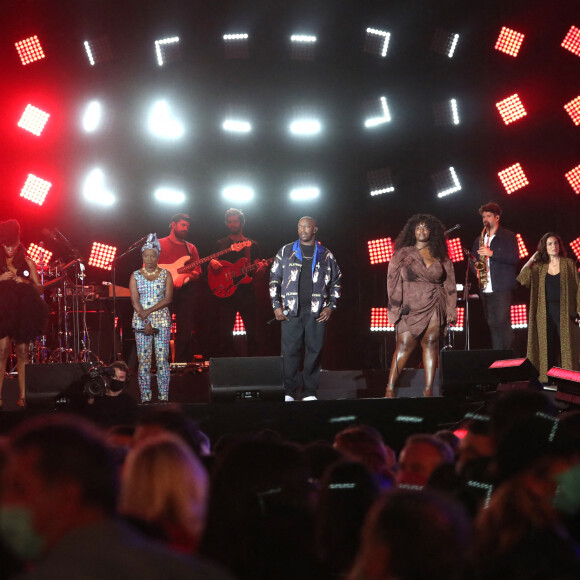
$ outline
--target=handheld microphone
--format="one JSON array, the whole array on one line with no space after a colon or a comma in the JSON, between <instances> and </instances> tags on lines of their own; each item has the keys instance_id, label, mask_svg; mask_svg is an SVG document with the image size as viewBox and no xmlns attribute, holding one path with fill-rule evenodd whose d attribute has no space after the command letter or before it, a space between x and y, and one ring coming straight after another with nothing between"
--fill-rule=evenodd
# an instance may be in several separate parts
<instances>
[{"instance_id":1,"label":"handheld microphone","mask_svg":"<svg viewBox=\"0 0 580 580\"><path fill-rule=\"evenodd\" d=\"M267 323L268 326L277 320L275 316L274 318L270 319ZM286 316L289 314L289 310L288 309L284 309L283 311L283 315Z\"/></svg>"},{"instance_id":2,"label":"handheld microphone","mask_svg":"<svg viewBox=\"0 0 580 580\"><path fill-rule=\"evenodd\" d=\"M452 227L448 229L444 232L445 237L446 236L451 233L461 228L461 224L457 224Z\"/></svg>"}]
</instances>

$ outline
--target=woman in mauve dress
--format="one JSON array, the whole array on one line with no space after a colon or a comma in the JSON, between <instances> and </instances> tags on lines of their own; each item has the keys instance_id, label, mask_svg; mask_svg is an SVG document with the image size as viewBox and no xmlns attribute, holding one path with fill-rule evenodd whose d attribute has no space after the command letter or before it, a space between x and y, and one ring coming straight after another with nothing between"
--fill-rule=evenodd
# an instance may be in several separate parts
<instances>
[{"instance_id":1,"label":"woman in mauve dress","mask_svg":"<svg viewBox=\"0 0 580 580\"><path fill-rule=\"evenodd\" d=\"M385 397L394 397L397 381L409 357L417 345L421 344L425 379L424 396L432 396L434 378L438 360L439 340L446 325L456 321L456 285L453 266L449 258L443 225L440 220L430 214L416 214L409 219L395 242L395 252L389 265L387 280L388 302L388 321L396 325L396 348L393 357Z\"/></svg>"}]
</instances>

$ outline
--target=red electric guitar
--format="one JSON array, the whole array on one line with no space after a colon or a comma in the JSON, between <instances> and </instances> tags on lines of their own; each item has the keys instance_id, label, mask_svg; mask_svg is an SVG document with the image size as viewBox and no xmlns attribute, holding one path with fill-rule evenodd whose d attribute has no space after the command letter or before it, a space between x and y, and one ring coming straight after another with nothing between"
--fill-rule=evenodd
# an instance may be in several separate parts
<instances>
[{"instance_id":1,"label":"red electric guitar","mask_svg":"<svg viewBox=\"0 0 580 580\"><path fill-rule=\"evenodd\" d=\"M272 263L274 258L257 262L253 264L247 265L247 258L242 258L233 264L227 261L219 261L222 266L222 270L218 273L213 272L211 268L208 271L208 283L213 293L220 298L225 298L231 296L236 290L239 284L249 284L253 279L248 274L262 266L266 266Z\"/></svg>"},{"instance_id":2,"label":"red electric guitar","mask_svg":"<svg viewBox=\"0 0 580 580\"><path fill-rule=\"evenodd\" d=\"M237 252L251 245L251 240L246 240L244 241L232 244L230 247L215 253L202 259L192 262L190 256L184 256L170 264L159 264L159 267L163 268L169 271L174 279L177 275L190 272L200 265L229 252ZM189 279L184 282L188 283Z\"/></svg>"}]
</instances>

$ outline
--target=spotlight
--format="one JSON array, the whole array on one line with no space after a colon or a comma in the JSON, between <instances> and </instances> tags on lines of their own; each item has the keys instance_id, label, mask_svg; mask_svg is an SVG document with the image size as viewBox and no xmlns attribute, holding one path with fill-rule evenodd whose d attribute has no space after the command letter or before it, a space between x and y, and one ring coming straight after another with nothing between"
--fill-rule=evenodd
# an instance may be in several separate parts
<instances>
[{"instance_id":1,"label":"spotlight","mask_svg":"<svg viewBox=\"0 0 580 580\"><path fill-rule=\"evenodd\" d=\"M39 266L44 266L50 263L54 252L47 250L42 246L32 243L28 246L27 252L28 256Z\"/></svg>"},{"instance_id":2,"label":"spotlight","mask_svg":"<svg viewBox=\"0 0 580 580\"><path fill-rule=\"evenodd\" d=\"M517 233L516 235L520 259L528 256L529 254L522 237L521 234Z\"/></svg>"},{"instance_id":3,"label":"spotlight","mask_svg":"<svg viewBox=\"0 0 580 580\"><path fill-rule=\"evenodd\" d=\"M117 251L117 247L97 242L94 242L92 246L88 262L89 266L93 266L101 269L110 270L113 268L111 263L114 259Z\"/></svg>"},{"instance_id":4,"label":"spotlight","mask_svg":"<svg viewBox=\"0 0 580 580\"><path fill-rule=\"evenodd\" d=\"M510 194L528 185L529 182L520 164L517 163L499 172L498 175L507 193Z\"/></svg>"},{"instance_id":5,"label":"spotlight","mask_svg":"<svg viewBox=\"0 0 580 580\"><path fill-rule=\"evenodd\" d=\"M437 196L441 198L461 190L462 188L456 172L453 167L449 167L448 170L443 171L436 174L432 175L432 180L434 181L437 191Z\"/></svg>"},{"instance_id":6,"label":"spotlight","mask_svg":"<svg viewBox=\"0 0 580 580\"><path fill-rule=\"evenodd\" d=\"M162 139L173 140L181 138L184 133L184 127L174 116L168 104L165 100L160 100L154 104L151 110L149 118L149 129L152 134Z\"/></svg>"},{"instance_id":7,"label":"spotlight","mask_svg":"<svg viewBox=\"0 0 580 580\"><path fill-rule=\"evenodd\" d=\"M393 192L395 189L391 174L391 171L389 167L376 170L372 170L367 173L367 179L369 186L369 192L371 196L375 196Z\"/></svg>"},{"instance_id":8,"label":"spotlight","mask_svg":"<svg viewBox=\"0 0 580 580\"><path fill-rule=\"evenodd\" d=\"M386 263L390 261L394 252L394 247L392 239L389 237L380 239L370 240L367 242L369 254L370 264Z\"/></svg>"},{"instance_id":9,"label":"spotlight","mask_svg":"<svg viewBox=\"0 0 580 580\"><path fill-rule=\"evenodd\" d=\"M580 95L565 105L564 104L564 108L570 116L572 120L575 125L580 125Z\"/></svg>"},{"instance_id":10,"label":"spotlight","mask_svg":"<svg viewBox=\"0 0 580 580\"><path fill-rule=\"evenodd\" d=\"M395 328L394 324L388 322L388 309L385 307L371 307L371 313L370 330L374 332L382 332L386 331L390 332L394 332Z\"/></svg>"},{"instance_id":11,"label":"spotlight","mask_svg":"<svg viewBox=\"0 0 580 580\"><path fill-rule=\"evenodd\" d=\"M229 201L241 203L249 201L254 197L254 192L252 188L248 186L242 185L233 185L227 186L222 190L222 196Z\"/></svg>"},{"instance_id":12,"label":"spotlight","mask_svg":"<svg viewBox=\"0 0 580 580\"><path fill-rule=\"evenodd\" d=\"M511 325L513 329L526 328L528 327L527 320L527 312L525 304L520 304L518 305L511 305L510 311L511 319Z\"/></svg>"},{"instance_id":13,"label":"spotlight","mask_svg":"<svg viewBox=\"0 0 580 580\"><path fill-rule=\"evenodd\" d=\"M159 201L163 203L178 205L185 201L185 194L181 191L177 190L173 188L165 187L159 187L154 193L154 197Z\"/></svg>"},{"instance_id":14,"label":"spotlight","mask_svg":"<svg viewBox=\"0 0 580 580\"><path fill-rule=\"evenodd\" d=\"M434 35L431 47L432 50L451 58L453 57L459 40L459 34L451 33L438 29Z\"/></svg>"},{"instance_id":15,"label":"spotlight","mask_svg":"<svg viewBox=\"0 0 580 580\"><path fill-rule=\"evenodd\" d=\"M495 45L495 49L511 56L517 57L525 35L516 31L506 27L502 27L498 38Z\"/></svg>"},{"instance_id":16,"label":"spotlight","mask_svg":"<svg viewBox=\"0 0 580 580\"><path fill-rule=\"evenodd\" d=\"M391 117L390 112L388 106L386 97L382 96L379 99L379 105L380 111L376 111L380 114L367 118L364 123L366 128L372 128L391 121Z\"/></svg>"},{"instance_id":17,"label":"spotlight","mask_svg":"<svg viewBox=\"0 0 580 580\"><path fill-rule=\"evenodd\" d=\"M94 168L89 174L85 180L83 188L83 195L88 201L105 206L110 206L115 202L115 198L112 193L105 189L104 178L104 174L102 170L98 168Z\"/></svg>"},{"instance_id":18,"label":"spotlight","mask_svg":"<svg viewBox=\"0 0 580 580\"><path fill-rule=\"evenodd\" d=\"M36 35L15 43L16 50L21 60L22 65L26 65L38 60L45 58L45 55L38 37Z\"/></svg>"},{"instance_id":19,"label":"spotlight","mask_svg":"<svg viewBox=\"0 0 580 580\"><path fill-rule=\"evenodd\" d=\"M90 133L95 132L102 126L103 114L103 108L100 102L95 100L90 102L86 107L82 117L82 127L85 132Z\"/></svg>"},{"instance_id":20,"label":"spotlight","mask_svg":"<svg viewBox=\"0 0 580 580\"><path fill-rule=\"evenodd\" d=\"M237 33L233 34L227 34L223 35L225 54L225 58L232 59L240 59L249 57L249 35L246 33Z\"/></svg>"},{"instance_id":21,"label":"spotlight","mask_svg":"<svg viewBox=\"0 0 580 580\"><path fill-rule=\"evenodd\" d=\"M252 131L252 127L251 123L245 120L237 119L226 119L222 125L223 130L228 132L239 133L248 133Z\"/></svg>"},{"instance_id":22,"label":"spotlight","mask_svg":"<svg viewBox=\"0 0 580 580\"><path fill-rule=\"evenodd\" d=\"M388 49L390 37L390 33L386 31L373 28L367 28L364 47L363 51L377 55L383 58L386 57Z\"/></svg>"},{"instance_id":23,"label":"spotlight","mask_svg":"<svg viewBox=\"0 0 580 580\"><path fill-rule=\"evenodd\" d=\"M580 29L574 26L572 26L564 39L560 45L567 50L580 57Z\"/></svg>"},{"instance_id":24,"label":"spotlight","mask_svg":"<svg viewBox=\"0 0 580 580\"><path fill-rule=\"evenodd\" d=\"M290 124L289 129L292 134L298 136L310 136L318 134L321 130L321 126L320 122L316 119L310 118L303 118L294 120Z\"/></svg>"},{"instance_id":25,"label":"spotlight","mask_svg":"<svg viewBox=\"0 0 580 580\"><path fill-rule=\"evenodd\" d=\"M527 115L527 113L517 93L501 101L496 103L496 107L501 115L503 122L507 125Z\"/></svg>"},{"instance_id":26,"label":"spotlight","mask_svg":"<svg viewBox=\"0 0 580 580\"><path fill-rule=\"evenodd\" d=\"M314 186L302 186L291 189L289 196L292 201L306 201L315 199L319 197L320 191L318 187Z\"/></svg>"},{"instance_id":27,"label":"spotlight","mask_svg":"<svg viewBox=\"0 0 580 580\"><path fill-rule=\"evenodd\" d=\"M53 184L32 174L29 174L25 183L20 193L20 196L30 201L39 205L43 204L50 188Z\"/></svg>"},{"instance_id":28,"label":"spotlight","mask_svg":"<svg viewBox=\"0 0 580 580\"><path fill-rule=\"evenodd\" d=\"M51 115L30 104L28 104L21 117L18 123L18 126L38 136L41 134L50 116Z\"/></svg>"},{"instance_id":29,"label":"spotlight","mask_svg":"<svg viewBox=\"0 0 580 580\"><path fill-rule=\"evenodd\" d=\"M316 36L303 34L295 34L290 37L291 43L291 60L313 60L314 56L314 48L317 41Z\"/></svg>"},{"instance_id":30,"label":"spotlight","mask_svg":"<svg viewBox=\"0 0 580 580\"><path fill-rule=\"evenodd\" d=\"M580 164L566 173L565 176L572 188L576 194L580 194Z\"/></svg>"},{"instance_id":31,"label":"spotlight","mask_svg":"<svg viewBox=\"0 0 580 580\"><path fill-rule=\"evenodd\" d=\"M83 43L87 57L91 66L100 63L112 60L113 56L113 52L111 48L110 42L107 36L103 36L94 40L86 41Z\"/></svg>"},{"instance_id":32,"label":"spotlight","mask_svg":"<svg viewBox=\"0 0 580 580\"><path fill-rule=\"evenodd\" d=\"M436 126L459 125L460 121L458 107L458 103L456 99L449 99L448 101L437 103L433 105L435 124Z\"/></svg>"},{"instance_id":33,"label":"spotlight","mask_svg":"<svg viewBox=\"0 0 580 580\"><path fill-rule=\"evenodd\" d=\"M246 332L243 320L239 312L237 312L236 315L233 331L233 335L236 336L241 336L246 334Z\"/></svg>"},{"instance_id":34,"label":"spotlight","mask_svg":"<svg viewBox=\"0 0 580 580\"><path fill-rule=\"evenodd\" d=\"M179 48L179 44L180 40L179 37L169 37L171 38L160 39L155 41L155 49L158 65L161 66L169 62L173 62L181 60L181 54Z\"/></svg>"},{"instance_id":35,"label":"spotlight","mask_svg":"<svg viewBox=\"0 0 580 580\"><path fill-rule=\"evenodd\" d=\"M449 256L452 262L459 262L463 261L464 257L462 245L460 238L447 239L447 245Z\"/></svg>"}]
</instances>

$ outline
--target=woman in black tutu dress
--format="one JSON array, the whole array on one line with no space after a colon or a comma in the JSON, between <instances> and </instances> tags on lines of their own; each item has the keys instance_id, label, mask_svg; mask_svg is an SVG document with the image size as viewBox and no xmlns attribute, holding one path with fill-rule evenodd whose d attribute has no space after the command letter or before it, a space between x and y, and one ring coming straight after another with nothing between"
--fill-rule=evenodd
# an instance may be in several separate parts
<instances>
[{"instance_id":1,"label":"woman in black tutu dress","mask_svg":"<svg viewBox=\"0 0 580 580\"><path fill-rule=\"evenodd\" d=\"M26 406L25 393L25 365L29 360L29 343L37 336L44 332L48 317L48 307L40 295L43 291L35 263L27 256L24 248L20 242L20 226L16 220L0 221L0 409L2 405L1 390L5 375L11 340L15 343L17 363L19 393L18 406L22 407Z\"/></svg>"}]
</instances>

